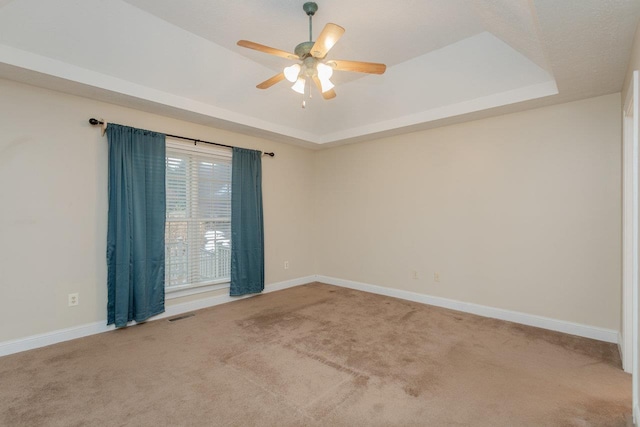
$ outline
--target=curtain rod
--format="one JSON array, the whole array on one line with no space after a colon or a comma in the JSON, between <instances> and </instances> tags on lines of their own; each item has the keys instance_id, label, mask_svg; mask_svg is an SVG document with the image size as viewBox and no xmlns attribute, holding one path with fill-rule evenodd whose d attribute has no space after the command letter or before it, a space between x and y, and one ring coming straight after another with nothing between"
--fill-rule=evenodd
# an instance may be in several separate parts
<instances>
[{"instance_id":1,"label":"curtain rod","mask_svg":"<svg viewBox=\"0 0 640 427\"><path fill-rule=\"evenodd\" d=\"M178 135L164 134L168 137L176 138L180 139L193 141L195 146L198 143L203 143L208 144L230 148L239 148L234 146L213 142L187 137L179 136ZM88 122L92 125L103 125L103 135L106 128L106 124L103 120L99 120L94 118L90 118ZM275 152L263 152L263 155L267 155L271 157L275 156Z\"/></svg>"}]
</instances>

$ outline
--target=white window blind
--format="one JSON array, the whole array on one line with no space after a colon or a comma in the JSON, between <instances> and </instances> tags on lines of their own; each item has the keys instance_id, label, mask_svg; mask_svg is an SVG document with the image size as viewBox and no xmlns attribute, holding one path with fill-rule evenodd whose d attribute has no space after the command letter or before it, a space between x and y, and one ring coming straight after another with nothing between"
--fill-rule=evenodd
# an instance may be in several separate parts
<instances>
[{"instance_id":1,"label":"white window blind","mask_svg":"<svg viewBox=\"0 0 640 427\"><path fill-rule=\"evenodd\" d=\"M166 217L165 240L165 287L168 292L194 287L228 282L230 277L231 241L231 152L226 150L212 149L208 148L204 150L179 144L168 143L166 154Z\"/></svg>"}]
</instances>

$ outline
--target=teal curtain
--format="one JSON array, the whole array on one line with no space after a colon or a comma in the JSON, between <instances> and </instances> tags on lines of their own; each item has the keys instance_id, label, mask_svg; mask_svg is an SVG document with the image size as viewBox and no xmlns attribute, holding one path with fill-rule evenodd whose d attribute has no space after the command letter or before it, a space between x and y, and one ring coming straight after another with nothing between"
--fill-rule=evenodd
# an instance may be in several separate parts
<instances>
[{"instance_id":1,"label":"teal curtain","mask_svg":"<svg viewBox=\"0 0 640 427\"><path fill-rule=\"evenodd\" d=\"M230 295L235 296L262 292L264 288L264 237L263 224L261 152L253 150L234 148L232 160L231 230L231 272Z\"/></svg>"},{"instance_id":2,"label":"teal curtain","mask_svg":"<svg viewBox=\"0 0 640 427\"><path fill-rule=\"evenodd\" d=\"M108 123L107 131L109 146L109 198L107 252L108 276L108 323L120 327L126 326L129 321L141 322L164 311L164 255L165 201L165 135L148 131Z\"/></svg>"}]
</instances>

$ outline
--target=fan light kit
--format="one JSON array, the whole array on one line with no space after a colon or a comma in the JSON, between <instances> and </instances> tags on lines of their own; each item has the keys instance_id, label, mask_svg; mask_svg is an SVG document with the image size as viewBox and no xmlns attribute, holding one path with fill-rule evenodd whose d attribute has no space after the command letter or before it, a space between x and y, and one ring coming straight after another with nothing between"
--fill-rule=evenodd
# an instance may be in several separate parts
<instances>
[{"instance_id":1,"label":"fan light kit","mask_svg":"<svg viewBox=\"0 0 640 427\"><path fill-rule=\"evenodd\" d=\"M331 23L326 24L315 43L312 39L312 18L318 9L317 3L308 2L303 4L303 9L309 18L309 41L303 42L296 46L293 54L288 52L245 40L241 40L236 43L240 46L291 60L300 61L290 66L285 67L283 71L256 86L260 89L266 89L285 79L292 83L292 89L300 94L310 96L310 82L312 81L321 93L324 99L331 99L335 97L334 84L330 81L334 70L378 74L384 74L386 66L380 63L340 60L327 60L326 56L329 51L337 42L346 30L338 25ZM303 99L302 105L303 109L306 104Z\"/></svg>"}]
</instances>

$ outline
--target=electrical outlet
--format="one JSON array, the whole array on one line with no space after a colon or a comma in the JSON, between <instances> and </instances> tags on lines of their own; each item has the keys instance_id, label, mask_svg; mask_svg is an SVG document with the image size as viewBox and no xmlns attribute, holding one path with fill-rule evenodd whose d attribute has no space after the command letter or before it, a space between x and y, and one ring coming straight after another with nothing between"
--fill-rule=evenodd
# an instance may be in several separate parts
<instances>
[{"instance_id":1,"label":"electrical outlet","mask_svg":"<svg viewBox=\"0 0 640 427\"><path fill-rule=\"evenodd\" d=\"M79 303L79 294L77 293L72 293L68 295L68 306L77 306Z\"/></svg>"},{"instance_id":2,"label":"electrical outlet","mask_svg":"<svg viewBox=\"0 0 640 427\"><path fill-rule=\"evenodd\" d=\"M434 274L434 281L436 282L440 282L440 273L436 272Z\"/></svg>"},{"instance_id":3,"label":"electrical outlet","mask_svg":"<svg viewBox=\"0 0 640 427\"><path fill-rule=\"evenodd\" d=\"M284 269L287 270L289 269L289 261L284 261Z\"/></svg>"}]
</instances>

